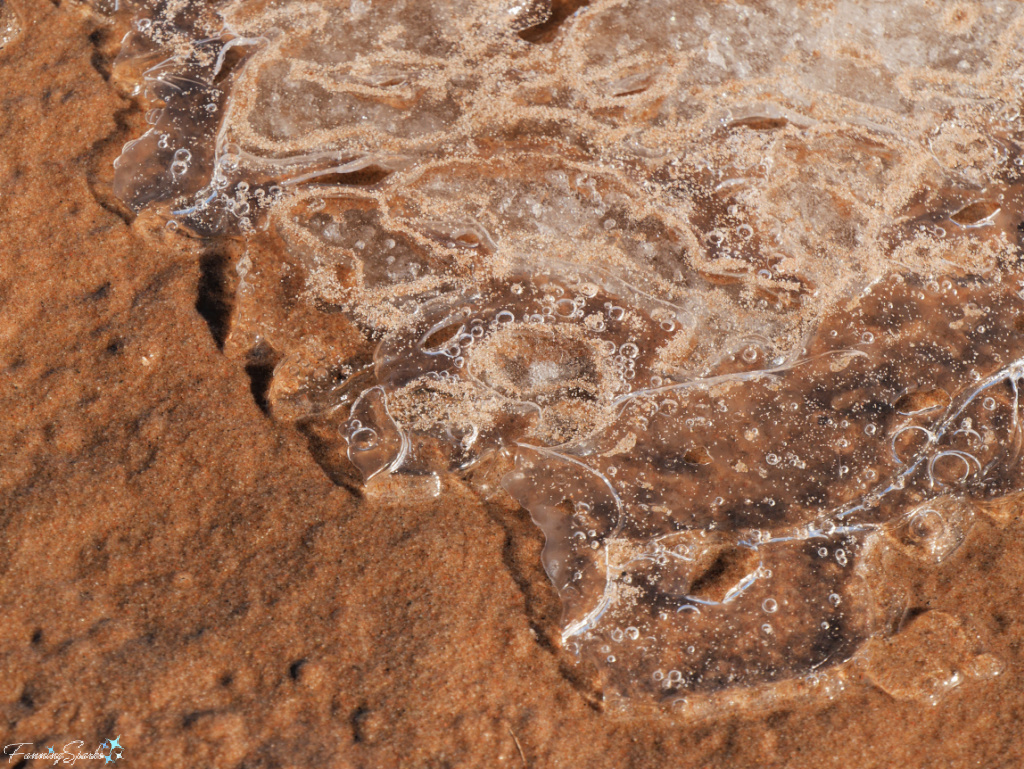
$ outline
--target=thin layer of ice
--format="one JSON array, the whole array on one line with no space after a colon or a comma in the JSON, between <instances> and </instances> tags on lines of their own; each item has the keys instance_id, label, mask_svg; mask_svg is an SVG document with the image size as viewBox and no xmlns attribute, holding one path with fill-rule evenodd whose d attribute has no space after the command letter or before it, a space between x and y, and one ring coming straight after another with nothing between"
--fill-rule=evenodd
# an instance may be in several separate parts
<instances>
[{"instance_id":1,"label":"thin layer of ice","mask_svg":"<svg viewBox=\"0 0 1024 769\"><path fill-rule=\"evenodd\" d=\"M974 517L1023 489L1018 386L1024 367L1020 253L1024 13L1016 3L836 2L790 3L599 0L573 14L553 33L532 35L551 13L546 2L434 0L206 4L182 0L142 6L124 43L121 72L151 104L149 132L127 146L117 164L116 191L127 203L200 235L245 236L227 351L277 361L267 398L272 416L308 430L324 469L337 474L341 451L369 483L381 473L470 473L483 462L515 461L503 483L545 533L544 567L564 602L563 642L568 652L598 664L605 696L705 712L719 702L765 701L827 678L826 692L839 691L851 665L898 641L904 591L894 581L893 558L943 562L966 539ZM895 696L923 690L876 665L875 683ZM949 665L975 666L975 649Z\"/></svg>"}]
</instances>

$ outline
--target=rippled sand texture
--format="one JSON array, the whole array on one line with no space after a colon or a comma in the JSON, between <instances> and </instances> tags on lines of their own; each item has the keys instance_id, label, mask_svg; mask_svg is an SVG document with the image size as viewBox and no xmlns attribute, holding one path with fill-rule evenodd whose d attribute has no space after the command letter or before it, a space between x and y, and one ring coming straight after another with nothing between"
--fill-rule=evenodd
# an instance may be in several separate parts
<instances>
[{"instance_id":1,"label":"rippled sand texture","mask_svg":"<svg viewBox=\"0 0 1024 769\"><path fill-rule=\"evenodd\" d=\"M597 1L585 7L522 0L207 4L181 0L142 7L123 47L119 73L152 102L149 132L127 145L117 163L116 194L191 233L236 238L227 352L270 377L265 401L272 416L306 429L322 467L342 483L347 457L368 482L380 473L488 475L509 465L503 484L545 533L544 566L563 600L565 652L598 664L608 700L700 712L721 703L759 703L813 689L834 695L858 666L891 695L931 701L970 677L992 676L1000 667L955 616L907 616L911 589L894 578L899 559L943 560L962 543L976 514L1000 517L1023 487L1019 387L1024 368L1020 251L1022 14L1016 3ZM904 642L943 648L930 674L915 680L885 667L886 648Z\"/></svg>"}]
</instances>

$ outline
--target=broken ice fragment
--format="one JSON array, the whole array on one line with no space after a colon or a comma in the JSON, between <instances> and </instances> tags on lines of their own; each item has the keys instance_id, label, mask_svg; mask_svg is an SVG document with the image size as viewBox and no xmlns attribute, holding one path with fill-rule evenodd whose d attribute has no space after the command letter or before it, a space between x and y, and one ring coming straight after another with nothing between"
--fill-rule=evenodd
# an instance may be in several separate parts
<instances>
[{"instance_id":1,"label":"broken ice fragment","mask_svg":"<svg viewBox=\"0 0 1024 769\"><path fill-rule=\"evenodd\" d=\"M118 160L115 190L132 208L153 210L201 235L244 236L247 248L225 350L241 361L259 348L276 364L266 403L272 416L305 432L316 460L339 483L351 465L367 480L382 474L472 473L483 462L515 461L503 484L544 532L543 566L562 599L565 653L596 663L606 698L700 711L813 691L827 697L841 690L852 662L870 662L928 635L939 615L899 625L905 597L892 558L935 564L956 558L977 513L1005 517L1006 499L1023 489L1019 385L1024 369L1024 270L1020 256L1022 137L1019 90L1024 14L1017 5L839 0L826 9L783 3L598 0L572 13L539 0L239 3L144 4L123 49L120 72L140 83L151 126ZM960 684L960 669L994 668L982 661L937 664L924 678L878 662L870 678L892 696L930 700Z\"/></svg>"}]
</instances>

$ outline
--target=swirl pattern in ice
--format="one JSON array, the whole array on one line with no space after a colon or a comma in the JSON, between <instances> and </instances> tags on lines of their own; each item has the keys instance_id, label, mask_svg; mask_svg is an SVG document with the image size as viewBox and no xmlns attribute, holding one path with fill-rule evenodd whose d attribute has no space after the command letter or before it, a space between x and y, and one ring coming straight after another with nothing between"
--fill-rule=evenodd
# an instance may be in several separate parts
<instances>
[{"instance_id":1,"label":"swirl pattern in ice","mask_svg":"<svg viewBox=\"0 0 1024 769\"><path fill-rule=\"evenodd\" d=\"M1019 385L1024 370L1024 333L1020 234L1024 129L1019 112L1024 12L1014 3L835 2L793 3L600 0L581 8L538 0L421 0L206 4L182 0L144 6L124 44L120 71L152 105L150 131L123 149L115 189L125 202L196 234L241 238L228 353L272 367L268 411L314 435L322 465L335 474L343 453L367 481L382 473L469 472L483 461L515 460L503 483L545 533L544 566L564 602L564 647L601 668L605 696L700 711L719 701L764 701L827 679L829 692L842 687L850 660L868 659L887 639L963 635L954 620L928 619L899 635L902 592L887 576L894 558L946 559L963 541L976 514L1001 510L1023 489ZM874 681L892 694L930 699L961 682L981 651L963 645L958 661L925 689L877 666Z\"/></svg>"}]
</instances>

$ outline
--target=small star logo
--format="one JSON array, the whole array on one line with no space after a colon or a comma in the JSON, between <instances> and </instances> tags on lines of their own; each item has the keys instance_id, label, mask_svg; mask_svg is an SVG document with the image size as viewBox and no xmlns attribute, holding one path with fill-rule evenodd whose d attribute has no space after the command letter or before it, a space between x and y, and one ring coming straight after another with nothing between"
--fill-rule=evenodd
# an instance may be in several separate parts
<instances>
[{"instance_id":1,"label":"small star logo","mask_svg":"<svg viewBox=\"0 0 1024 769\"><path fill-rule=\"evenodd\" d=\"M112 739L107 739L101 742L101 750L109 751L104 758L104 764L114 763L123 757L123 747L120 742L120 734Z\"/></svg>"},{"instance_id":2,"label":"small star logo","mask_svg":"<svg viewBox=\"0 0 1024 769\"><path fill-rule=\"evenodd\" d=\"M48 749L49 754L51 754L51 755L55 753L54 747L52 746L51 745Z\"/></svg>"}]
</instances>

